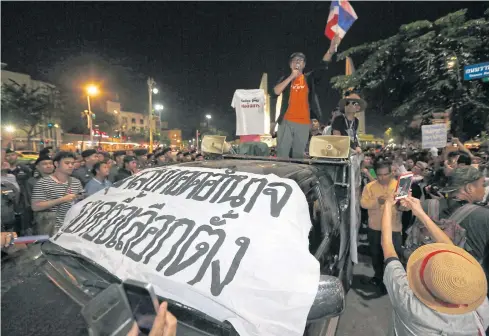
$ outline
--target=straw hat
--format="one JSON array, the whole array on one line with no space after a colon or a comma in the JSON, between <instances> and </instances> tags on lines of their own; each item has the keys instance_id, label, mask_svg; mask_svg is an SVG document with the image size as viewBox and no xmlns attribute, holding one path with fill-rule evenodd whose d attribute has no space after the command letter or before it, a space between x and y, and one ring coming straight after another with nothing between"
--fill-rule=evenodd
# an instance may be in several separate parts
<instances>
[{"instance_id":1,"label":"straw hat","mask_svg":"<svg viewBox=\"0 0 489 336\"><path fill-rule=\"evenodd\" d=\"M483 303L487 294L487 282L485 274L477 260L464 250L454 245L439 243L423 245L413 252L407 263L407 276L409 285L418 299L431 309L443 313L457 315L474 311Z\"/></svg>"},{"instance_id":2,"label":"straw hat","mask_svg":"<svg viewBox=\"0 0 489 336\"><path fill-rule=\"evenodd\" d=\"M361 98L358 94L347 91L349 92L345 93L345 97L340 100L339 103L340 110L344 111L345 106L347 101L354 101L360 104L360 110L359 112L365 111L367 104L365 100L361 99Z\"/></svg>"}]
</instances>

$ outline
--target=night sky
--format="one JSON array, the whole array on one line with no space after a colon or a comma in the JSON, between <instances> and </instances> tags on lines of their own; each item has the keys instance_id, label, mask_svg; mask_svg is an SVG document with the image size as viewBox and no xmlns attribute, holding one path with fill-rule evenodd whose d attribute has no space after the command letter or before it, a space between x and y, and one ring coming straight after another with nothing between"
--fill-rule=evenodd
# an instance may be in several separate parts
<instances>
[{"instance_id":1,"label":"night sky","mask_svg":"<svg viewBox=\"0 0 489 336\"><path fill-rule=\"evenodd\" d=\"M99 101L118 95L125 111L143 111L147 109L146 77L154 77L162 93L153 99L165 105L162 119L170 121L170 127L182 128L187 138L207 113L212 113L215 125L234 134L235 115L229 104L236 89L258 88L263 71L268 73L270 89L282 74L289 73L287 61L291 52L302 51L308 56L307 69L317 65L329 46L329 41L323 34L331 2L72 2L1 2L1 61L8 64L7 70L27 73L37 79L50 81L73 95L76 109L84 110L82 85L91 81L99 83L105 95ZM339 50L390 36L396 33L401 24L423 19L432 20L456 10L468 7L470 16L481 17L488 6L486 2L351 2L359 18L347 34ZM323 112L327 117L340 97L325 80L319 92ZM379 117L367 109L367 130L378 134ZM331 65L328 76L344 73L344 61Z\"/></svg>"}]
</instances>

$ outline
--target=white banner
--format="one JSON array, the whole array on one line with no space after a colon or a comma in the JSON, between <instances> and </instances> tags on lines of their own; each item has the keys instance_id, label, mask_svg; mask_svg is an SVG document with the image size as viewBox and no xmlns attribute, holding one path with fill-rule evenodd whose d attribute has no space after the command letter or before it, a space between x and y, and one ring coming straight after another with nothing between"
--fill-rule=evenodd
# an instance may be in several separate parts
<instances>
[{"instance_id":1,"label":"white banner","mask_svg":"<svg viewBox=\"0 0 489 336\"><path fill-rule=\"evenodd\" d=\"M309 252L308 236L311 226L307 201L296 182L273 175L261 175L224 170L171 166L145 170L125 180L122 185L103 190L77 204L70 210L60 231L53 239L58 245L86 256L123 280L130 278L151 283L158 295L172 299L199 310L221 321L228 320L241 335L257 335L298 336L303 334L308 313L316 294L319 277L319 263Z\"/></svg>"},{"instance_id":2,"label":"white banner","mask_svg":"<svg viewBox=\"0 0 489 336\"><path fill-rule=\"evenodd\" d=\"M437 124L433 125L425 125L421 126L422 134L422 149L435 148L442 148L446 147L447 143L447 128L446 124Z\"/></svg>"}]
</instances>

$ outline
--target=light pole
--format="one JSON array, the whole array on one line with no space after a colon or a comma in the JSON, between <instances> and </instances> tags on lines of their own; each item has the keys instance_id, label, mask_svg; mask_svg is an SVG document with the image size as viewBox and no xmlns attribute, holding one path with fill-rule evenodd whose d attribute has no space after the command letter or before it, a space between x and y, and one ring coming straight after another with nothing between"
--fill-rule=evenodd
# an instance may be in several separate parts
<instances>
[{"instance_id":1,"label":"light pole","mask_svg":"<svg viewBox=\"0 0 489 336\"><path fill-rule=\"evenodd\" d=\"M90 96L94 96L98 94L98 88L94 85L89 85L86 90L87 92L87 103L88 107L87 116L87 121L90 134L90 143L93 148L93 130L92 113L91 109Z\"/></svg>"},{"instance_id":2,"label":"light pole","mask_svg":"<svg viewBox=\"0 0 489 336\"><path fill-rule=\"evenodd\" d=\"M212 118L211 114L206 114L205 117L207 120L207 127L210 133L210 121Z\"/></svg>"},{"instance_id":3,"label":"light pole","mask_svg":"<svg viewBox=\"0 0 489 336\"><path fill-rule=\"evenodd\" d=\"M148 98L149 120L150 123L149 128L149 153L153 153L153 112L152 95L158 93L158 89L154 86L156 83L153 78L149 77L147 81L148 89Z\"/></svg>"}]
</instances>

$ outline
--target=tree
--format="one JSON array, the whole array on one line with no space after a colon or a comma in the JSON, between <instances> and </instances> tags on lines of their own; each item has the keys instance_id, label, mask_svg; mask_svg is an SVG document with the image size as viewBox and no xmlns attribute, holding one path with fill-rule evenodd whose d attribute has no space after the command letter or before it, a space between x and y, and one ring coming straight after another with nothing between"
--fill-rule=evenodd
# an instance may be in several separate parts
<instances>
[{"instance_id":1,"label":"tree","mask_svg":"<svg viewBox=\"0 0 489 336\"><path fill-rule=\"evenodd\" d=\"M373 110L391 118L391 124L395 126L402 132L407 130L414 116L421 113L426 120L436 110L452 108L452 130L460 137L464 135L471 137L479 133L489 121L489 86L479 81L463 81L463 66L485 61L489 52L489 20L482 18L469 20L466 16L467 9L463 9L445 16L433 22L427 21L419 21L401 26L397 34L386 39L351 48L338 55L339 61L351 55L357 57L356 61L360 60L360 65L352 76L337 76L332 79L333 87L342 90L353 87L361 90L364 97L369 103L369 110ZM463 123L464 119L471 119L471 124ZM488 9L484 16L489 15Z\"/></svg>"},{"instance_id":2,"label":"tree","mask_svg":"<svg viewBox=\"0 0 489 336\"><path fill-rule=\"evenodd\" d=\"M62 108L58 93L54 88L45 87L31 88L24 84L22 85L12 80L8 83L5 83L2 87L2 97L1 101L2 111L2 122L15 125L15 128L24 131L26 135L28 147L32 148L32 138L41 134L40 125L48 127L48 124L53 124L61 114Z\"/></svg>"}]
</instances>

